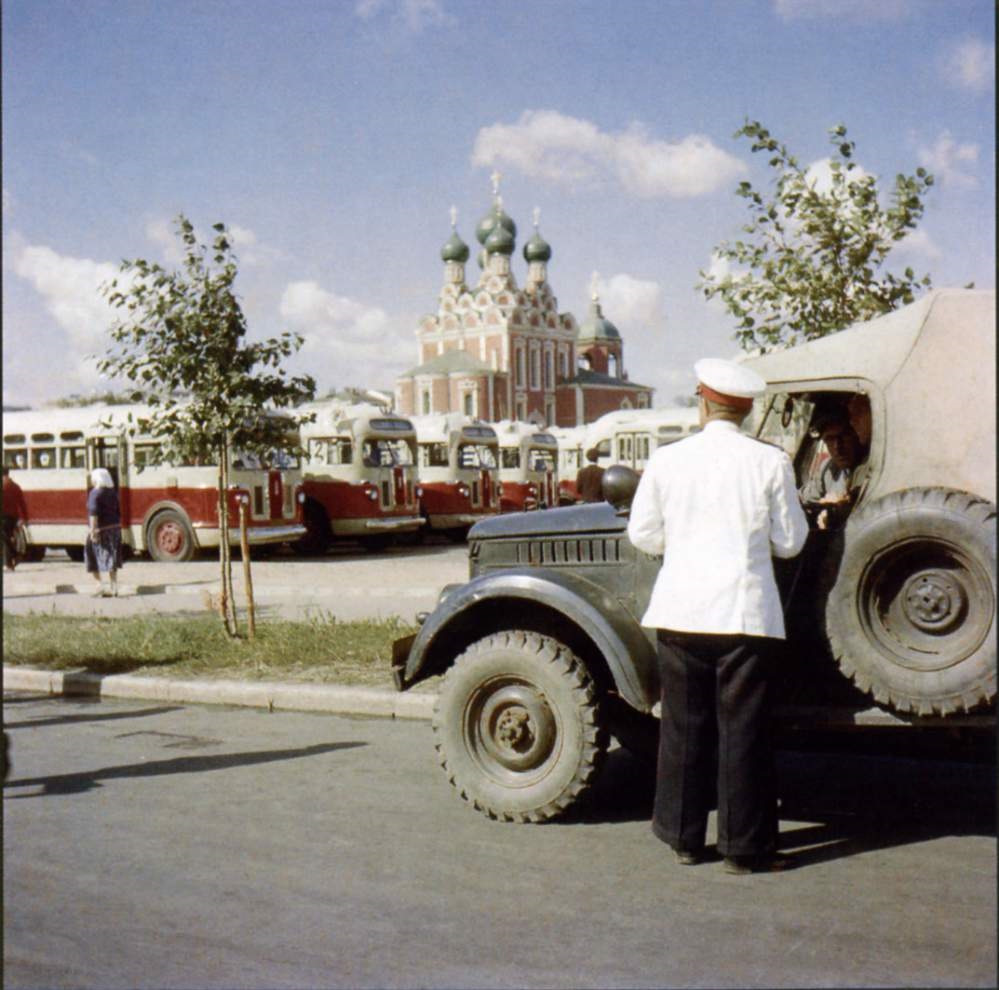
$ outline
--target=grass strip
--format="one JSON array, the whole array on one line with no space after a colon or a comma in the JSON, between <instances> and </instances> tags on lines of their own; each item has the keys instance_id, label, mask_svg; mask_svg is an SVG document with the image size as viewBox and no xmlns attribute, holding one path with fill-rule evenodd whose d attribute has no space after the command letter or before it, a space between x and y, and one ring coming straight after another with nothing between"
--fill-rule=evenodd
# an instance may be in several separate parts
<instances>
[{"instance_id":1,"label":"grass strip","mask_svg":"<svg viewBox=\"0 0 999 990\"><path fill-rule=\"evenodd\" d=\"M185 678L274 680L385 687L391 684L390 665L392 641L416 631L416 627L397 618L342 622L329 613L320 613L302 621L272 620L258 623L255 639L229 640L217 615L183 617L163 615L116 617L81 617L41 614L17 615L5 612L3 619L3 663L60 671L83 670L103 675L129 673Z\"/></svg>"}]
</instances>

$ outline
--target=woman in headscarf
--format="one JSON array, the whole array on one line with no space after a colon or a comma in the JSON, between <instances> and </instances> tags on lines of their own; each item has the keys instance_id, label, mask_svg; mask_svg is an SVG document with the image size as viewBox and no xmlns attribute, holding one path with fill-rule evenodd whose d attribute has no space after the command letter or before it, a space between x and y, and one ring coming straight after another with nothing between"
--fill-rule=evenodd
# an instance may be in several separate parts
<instances>
[{"instance_id":1,"label":"woman in headscarf","mask_svg":"<svg viewBox=\"0 0 999 990\"><path fill-rule=\"evenodd\" d=\"M87 510L89 530L85 551L86 567L99 583L95 597L118 596L117 572L122 565L120 518L120 506L113 480L108 469L99 467L92 470L90 477L92 486L87 497ZM104 575L108 575L108 585L105 585Z\"/></svg>"}]
</instances>

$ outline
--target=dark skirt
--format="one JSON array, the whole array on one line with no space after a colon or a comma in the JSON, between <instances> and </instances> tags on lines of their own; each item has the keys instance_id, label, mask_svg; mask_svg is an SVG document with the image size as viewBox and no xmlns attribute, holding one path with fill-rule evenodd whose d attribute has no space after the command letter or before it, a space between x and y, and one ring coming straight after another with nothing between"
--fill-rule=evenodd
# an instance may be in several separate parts
<instances>
[{"instance_id":1,"label":"dark skirt","mask_svg":"<svg viewBox=\"0 0 999 990\"><path fill-rule=\"evenodd\" d=\"M84 550L86 569L87 573L106 573L120 569L123 565L123 560L120 527L114 526L100 529L95 540L88 536Z\"/></svg>"}]
</instances>

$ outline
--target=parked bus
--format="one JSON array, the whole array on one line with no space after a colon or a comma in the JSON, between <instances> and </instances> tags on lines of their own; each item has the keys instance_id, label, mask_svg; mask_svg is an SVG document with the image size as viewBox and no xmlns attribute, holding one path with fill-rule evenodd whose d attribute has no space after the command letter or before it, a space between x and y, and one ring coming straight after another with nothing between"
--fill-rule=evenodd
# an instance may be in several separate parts
<instances>
[{"instance_id":1,"label":"parked bus","mask_svg":"<svg viewBox=\"0 0 999 990\"><path fill-rule=\"evenodd\" d=\"M416 474L416 433L412 422L371 403L346 404L333 400L307 404L296 411L315 414L315 420L301 425L302 448L308 453L303 467L305 500L304 518L307 534L295 547L302 553L321 553L334 540L357 540L371 549L383 547L400 534L416 534L421 527Z\"/></svg>"},{"instance_id":2,"label":"parked bus","mask_svg":"<svg viewBox=\"0 0 999 990\"><path fill-rule=\"evenodd\" d=\"M217 498L218 466L213 464L152 463L158 443L150 437L127 435L128 414L134 419L150 415L149 407L127 405L13 412L3 415L3 463L24 492L27 514L25 530L29 556L40 557L47 548L64 548L74 560L82 560L88 525L85 503L91 469L105 466L116 482L121 510L123 545L135 552L147 552L156 561L188 561L201 549L218 547L220 538ZM231 453L228 493L233 545L240 543L239 500L246 499L248 535L250 545L277 544L297 540L303 534L300 477L297 461L291 454L277 454L265 465L253 456L237 450ZM289 451L297 447L297 429L289 418Z\"/></svg>"},{"instance_id":3,"label":"parked bus","mask_svg":"<svg viewBox=\"0 0 999 990\"><path fill-rule=\"evenodd\" d=\"M557 469L558 443L554 436L530 423L506 420L493 423L499 443L499 478L501 486L500 508L501 512L533 510L557 505Z\"/></svg>"},{"instance_id":4,"label":"parked bus","mask_svg":"<svg viewBox=\"0 0 999 990\"><path fill-rule=\"evenodd\" d=\"M615 464L623 464L641 473L656 448L684 438L699 430L699 415L697 407L667 407L650 409L615 410L602 416L585 428L583 451L596 448L599 456L598 464L605 468Z\"/></svg>"},{"instance_id":5,"label":"parked bus","mask_svg":"<svg viewBox=\"0 0 999 990\"><path fill-rule=\"evenodd\" d=\"M429 530L443 533L453 540L464 540L469 528L480 519L499 512L501 491L498 475L498 442L495 430L488 424L459 413L448 413L413 417L418 447L418 466L421 512Z\"/></svg>"},{"instance_id":6,"label":"parked bus","mask_svg":"<svg viewBox=\"0 0 999 990\"><path fill-rule=\"evenodd\" d=\"M586 465L584 443L585 425L575 427L550 427L548 431L555 437L558 447L557 474L557 505L573 505L579 500L576 485L576 478L580 468Z\"/></svg>"}]
</instances>

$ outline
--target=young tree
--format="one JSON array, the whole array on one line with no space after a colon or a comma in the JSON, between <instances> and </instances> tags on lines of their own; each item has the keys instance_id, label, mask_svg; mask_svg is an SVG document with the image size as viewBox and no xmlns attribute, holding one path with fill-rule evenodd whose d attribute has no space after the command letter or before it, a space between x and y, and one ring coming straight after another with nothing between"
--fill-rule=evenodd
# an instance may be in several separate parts
<instances>
[{"instance_id":1,"label":"young tree","mask_svg":"<svg viewBox=\"0 0 999 990\"><path fill-rule=\"evenodd\" d=\"M747 201L752 219L742 227L748 238L718 245L715 254L733 267L724 274L701 271L698 287L708 299L718 296L738 322L735 335L744 349L766 348L818 338L912 302L918 292L932 284L928 275L918 279L910 267L899 275L886 270L886 260L893 247L915 228L924 211L923 198L934 179L921 167L912 176L897 174L888 196L888 206L880 201L876 177L863 171L855 161L855 147L842 124L828 131L834 151L829 160L827 177L801 166L796 158L758 122L749 121L735 134L752 140L752 152L766 152L775 175L773 197L765 197L748 181L741 182L736 193Z\"/></svg>"},{"instance_id":2,"label":"young tree","mask_svg":"<svg viewBox=\"0 0 999 990\"><path fill-rule=\"evenodd\" d=\"M142 259L122 261L120 275L101 289L117 314L110 329L111 343L98 368L111 378L123 378L142 390L151 409L150 416L138 419L130 430L151 435L160 442L159 459L218 464L217 501L220 527L221 609L228 634L235 636L238 632L232 590L229 512L227 494L231 451L241 450L264 457L271 451L289 446L283 423L260 413L267 408L286 409L313 397L316 385L310 376L288 377L280 363L299 349L303 338L288 333L260 342L248 342L246 321L233 287L238 267L226 226L216 223L211 249L198 241L192 224L181 214L176 222L185 253L181 270L171 271Z\"/></svg>"}]
</instances>

